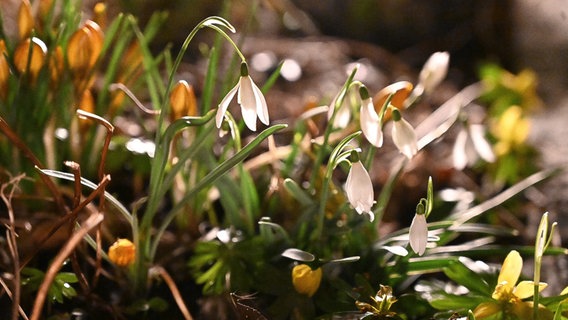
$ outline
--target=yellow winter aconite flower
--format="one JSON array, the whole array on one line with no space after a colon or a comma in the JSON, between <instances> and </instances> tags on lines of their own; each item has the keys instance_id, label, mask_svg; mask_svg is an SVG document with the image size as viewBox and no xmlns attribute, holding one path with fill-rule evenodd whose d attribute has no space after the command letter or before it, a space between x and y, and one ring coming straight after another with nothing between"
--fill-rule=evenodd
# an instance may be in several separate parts
<instances>
[{"instance_id":1,"label":"yellow winter aconite flower","mask_svg":"<svg viewBox=\"0 0 568 320\"><path fill-rule=\"evenodd\" d=\"M299 264L294 267L292 271L292 282L295 289L298 293L306 295L310 297L313 296L318 289L322 278L322 269L318 268L314 270L311 269L311 267L305 264Z\"/></svg>"},{"instance_id":2,"label":"yellow winter aconite flower","mask_svg":"<svg viewBox=\"0 0 568 320\"><path fill-rule=\"evenodd\" d=\"M523 319L527 314L531 314L532 310L532 303L523 301L523 299L533 297L535 285L533 281L522 281L517 284L523 265L523 261L520 255L517 251L513 250L507 256L503 264L498 278L498 282L492 295L493 301L481 303L474 311L475 319L483 319L488 318L500 312ZM539 292L546 288L547 284L541 282L538 284Z\"/></svg>"},{"instance_id":3,"label":"yellow winter aconite flower","mask_svg":"<svg viewBox=\"0 0 568 320\"><path fill-rule=\"evenodd\" d=\"M134 262L135 259L136 249L135 245L128 239L119 239L109 248L108 255L109 259L115 264L119 266L124 267L129 265Z\"/></svg>"},{"instance_id":4,"label":"yellow winter aconite flower","mask_svg":"<svg viewBox=\"0 0 568 320\"><path fill-rule=\"evenodd\" d=\"M506 154L516 147L523 144L527 139L530 129L530 121L523 117L523 110L518 106L511 106L502 114L492 128L492 132L498 141L495 147L496 153L500 156Z\"/></svg>"}]
</instances>

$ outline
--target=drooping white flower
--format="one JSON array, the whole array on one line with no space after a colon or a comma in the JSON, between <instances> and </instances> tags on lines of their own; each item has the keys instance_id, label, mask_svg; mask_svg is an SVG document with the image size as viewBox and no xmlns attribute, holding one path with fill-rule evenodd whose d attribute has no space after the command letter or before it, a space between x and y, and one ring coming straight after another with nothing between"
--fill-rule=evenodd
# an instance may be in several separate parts
<instances>
[{"instance_id":1,"label":"drooping white flower","mask_svg":"<svg viewBox=\"0 0 568 320\"><path fill-rule=\"evenodd\" d=\"M420 256L424 254L428 240L428 232L425 214L416 213L412 221L409 232L409 240L412 250Z\"/></svg>"},{"instance_id":2,"label":"drooping white flower","mask_svg":"<svg viewBox=\"0 0 568 320\"><path fill-rule=\"evenodd\" d=\"M485 129L483 125L475 124L473 125L469 125L461 130L457 135L452 154L454 167L459 170L463 169L467 166L472 166L480 157L487 162L495 162L495 155L489 143L485 137Z\"/></svg>"},{"instance_id":3,"label":"drooping white flower","mask_svg":"<svg viewBox=\"0 0 568 320\"><path fill-rule=\"evenodd\" d=\"M376 147L381 147L383 143L383 139L382 126L381 120L375 109L372 99L369 95L366 88L363 85L360 89L360 92L362 101L360 109L360 125L364 135L369 142Z\"/></svg>"},{"instance_id":4,"label":"drooping white flower","mask_svg":"<svg viewBox=\"0 0 568 320\"><path fill-rule=\"evenodd\" d=\"M345 103L345 100L342 101L342 103L337 110L335 110L337 101L341 93L341 90L332 100L329 105L329 110L327 116L328 120L330 120L335 112L336 113L332 124L334 128L344 128L348 125L351 118L351 109L348 104Z\"/></svg>"},{"instance_id":5,"label":"drooping white flower","mask_svg":"<svg viewBox=\"0 0 568 320\"><path fill-rule=\"evenodd\" d=\"M414 129L406 120L402 118L398 109L394 108L392 111L393 122L392 131L392 138L395 145L399 150L402 153L408 158L410 159L416 154L418 150L417 143L417 138Z\"/></svg>"},{"instance_id":6,"label":"drooping white flower","mask_svg":"<svg viewBox=\"0 0 568 320\"><path fill-rule=\"evenodd\" d=\"M372 182L366 169L360 161L356 161L352 163L346 182L345 189L348 199L351 204L359 214L368 213L370 217L370 221L374 221L374 215L371 209L374 203L374 192Z\"/></svg>"},{"instance_id":7,"label":"drooping white flower","mask_svg":"<svg viewBox=\"0 0 568 320\"><path fill-rule=\"evenodd\" d=\"M449 61L450 56L448 52L434 52L429 58L424 65L419 75L419 81L416 89L420 91L420 94L425 93L427 94L433 91L443 80L446 76L448 71Z\"/></svg>"},{"instance_id":8,"label":"drooping white flower","mask_svg":"<svg viewBox=\"0 0 568 320\"><path fill-rule=\"evenodd\" d=\"M269 116L266 101L260 89L258 88L249 75L247 66L244 61L241 65L241 75L238 82L227 94L220 103L216 116L216 126L220 128L225 114L230 102L237 92L237 102L241 107L242 116L245 123L248 128L253 131L256 131L256 119L259 118L261 122L268 126L269 122Z\"/></svg>"}]
</instances>

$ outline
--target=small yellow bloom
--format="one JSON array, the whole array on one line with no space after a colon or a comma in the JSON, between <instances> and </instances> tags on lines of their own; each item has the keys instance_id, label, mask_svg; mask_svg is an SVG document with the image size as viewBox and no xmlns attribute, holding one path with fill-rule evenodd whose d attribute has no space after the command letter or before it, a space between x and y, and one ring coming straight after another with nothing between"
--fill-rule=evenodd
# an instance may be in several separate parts
<instances>
[{"instance_id":1,"label":"small yellow bloom","mask_svg":"<svg viewBox=\"0 0 568 320\"><path fill-rule=\"evenodd\" d=\"M195 94L192 86L188 84L185 80L180 80L172 90L170 96L170 103L172 108L170 115L172 121L185 116L193 116L197 115L197 104Z\"/></svg>"},{"instance_id":2,"label":"small yellow bloom","mask_svg":"<svg viewBox=\"0 0 568 320\"><path fill-rule=\"evenodd\" d=\"M492 132L498 140L495 149L496 153L501 156L506 154L516 147L523 144L526 140L530 131L530 121L524 118L522 109L518 106L511 106L502 114L492 128Z\"/></svg>"},{"instance_id":3,"label":"small yellow bloom","mask_svg":"<svg viewBox=\"0 0 568 320\"><path fill-rule=\"evenodd\" d=\"M529 302L524 302L523 299L532 297L534 293L534 281L522 281L516 284L520 276L523 264L522 258L518 252L514 250L507 255L498 277L498 282L492 295L493 301L482 303L474 310L475 319L483 319L502 311L507 312L511 312L515 314L521 314L527 310ZM539 285L539 292L546 288L547 284L541 282Z\"/></svg>"},{"instance_id":4,"label":"small yellow bloom","mask_svg":"<svg viewBox=\"0 0 568 320\"><path fill-rule=\"evenodd\" d=\"M129 265L134 262L135 258L136 250L135 246L130 240L126 239L119 239L109 248L108 255L109 259L115 264L119 266L124 267Z\"/></svg>"},{"instance_id":5,"label":"small yellow bloom","mask_svg":"<svg viewBox=\"0 0 568 320\"><path fill-rule=\"evenodd\" d=\"M322 277L322 268L317 268L316 270L312 270L308 265L304 264L299 264L294 267L292 271L292 282L295 289L298 293L308 295L306 296L312 297L319 288Z\"/></svg>"}]
</instances>

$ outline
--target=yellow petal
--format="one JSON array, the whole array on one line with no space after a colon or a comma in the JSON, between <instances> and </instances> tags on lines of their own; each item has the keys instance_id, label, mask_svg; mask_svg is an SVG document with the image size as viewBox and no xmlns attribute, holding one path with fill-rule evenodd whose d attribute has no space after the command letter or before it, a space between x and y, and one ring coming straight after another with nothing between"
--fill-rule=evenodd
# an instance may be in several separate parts
<instances>
[{"instance_id":1,"label":"yellow petal","mask_svg":"<svg viewBox=\"0 0 568 320\"><path fill-rule=\"evenodd\" d=\"M404 102L408 97L413 88L412 82L404 81L399 81L387 86L379 91L373 98L373 103L377 112L380 112L381 108L391 94L393 95L392 99L390 103L396 108L401 109L404 107ZM388 108L383 121L390 119L390 110Z\"/></svg>"},{"instance_id":2,"label":"yellow petal","mask_svg":"<svg viewBox=\"0 0 568 320\"><path fill-rule=\"evenodd\" d=\"M501 284L506 282L505 286L513 288L519 278L522 269L523 261L520 255L517 251L513 250L506 257L501 269L498 279L498 283Z\"/></svg>"},{"instance_id":3,"label":"yellow petal","mask_svg":"<svg viewBox=\"0 0 568 320\"><path fill-rule=\"evenodd\" d=\"M195 116L197 113L197 104L195 94L192 86L188 84L185 80L180 80L172 90L170 96L170 102L172 109L170 115L172 121L181 117L186 116Z\"/></svg>"},{"instance_id":4,"label":"yellow petal","mask_svg":"<svg viewBox=\"0 0 568 320\"><path fill-rule=\"evenodd\" d=\"M0 98L4 99L6 97L8 89L8 80L10 75L10 71L8 62L6 56L7 51L4 40L0 38Z\"/></svg>"},{"instance_id":5,"label":"yellow petal","mask_svg":"<svg viewBox=\"0 0 568 320\"><path fill-rule=\"evenodd\" d=\"M522 281L514 288L513 293L517 298L522 299L528 298L533 296L534 294L534 287L535 285L533 281ZM539 284L539 292L541 292L547 285L548 284L542 282L540 283Z\"/></svg>"},{"instance_id":6,"label":"yellow petal","mask_svg":"<svg viewBox=\"0 0 568 320\"><path fill-rule=\"evenodd\" d=\"M118 239L109 249L108 256L111 261L117 265L122 267L127 266L134 262L136 251L135 245L131 241L127 239Z\"/></svg>"},{"instance_id":7,"label":"yellow petal","mask_svg":"<svg viewBox=\"0 0 568 320\"><path fill-rule=\"evenodd\" d=\"M20 40L22 40L29 37L31 33L34 26L34 19L32 13L32 9L29 0L23 0L19 8L18 15L18 28Z\"/></svg>"},{"instance_id":8,"label":"yellow petal","mask_svg":"<svg viewBox=\"0 0 568 320\"><path fill-rule=\"evenodd\" d=\"M308 265L304 264L299 264L294 267L292 271L292 282L295 289L298 293L306 295L310 297L313 296L318 289L321 281L322 275L322 269L320 268L313 270Z\"/></svg>"},{"instance_id":9,"label":"yellow petal","mask_svg":"<svg viewBox=\"0 0 568 320\"><path fill-rule=\"evenodd\" d=\"M476 319L483 319L491 316L499 312L500 312L500 306L498 303L494 302L483 302L477 306L473 312Z\"/></svg>"},{"instance_id":10,"label":"yellow petal","mask_svg":"<svg viewBox=\"0 0 568 320\"><path fill-rule=\"evenodd\" d=\"M33 82L42 67L43 67L47 51L47 48L44 42L34 36L33 38L29 38L19 44L14 53L14 63L16 68L21 74L25 73L29 71Z\"/></svg>"}]
</instances>

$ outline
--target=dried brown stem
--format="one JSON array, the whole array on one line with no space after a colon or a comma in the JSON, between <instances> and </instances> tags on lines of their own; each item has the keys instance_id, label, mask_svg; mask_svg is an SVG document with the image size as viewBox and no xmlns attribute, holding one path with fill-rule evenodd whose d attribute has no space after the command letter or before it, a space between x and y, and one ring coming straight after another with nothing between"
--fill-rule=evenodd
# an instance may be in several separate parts
<instances>
[{"instance_id":1,"label":"dried brown stem","mask_svg":"<svg viewBox=\"0 0 568 320\"><path fill-rule=\"evenodd\" d=\"M159 266L152 267L152 272L158 274L165 282L169 288L181 312L186 320L193 320L193 319L181 296L181 295L174 281L167 271L163 267Z\"/></svg>"},{"instance_id":2,"label":"dried brown stem","mask_svg":"<svg viewBox=\"0 0 568 320\"><path fill-rule=\"evenodd\" d=\"M17 320L20 306L20 292L21 294L20 277L19 256L16 239L15 222L15 218L11 200L16 189L18 182L26 175L22 174L12 179L7 183L3 184L0 188L0 196L7 208L9 219L9 223L7 226L7 240L10 251L12 257L14 274L13 272L13 283L14 291L12 297L13 304L12 307L12 319ZM13 187L11 189L6 196L6 189L9 185Z\"/></svg>"},{"instance_id":3,"label":"dried brown stem","mask_svg":"<svg viewBox=\"0 0 568 320\"><path fill-rule=\"evenodd\" d=\"M72 171L74 176L74 185L73 208L77 208L80 204L81 196L81 174L80 165L72 161L66 161L64 164L69 167ZM72 267L84 292L89 292L89 285L86 278L79 265L76 251L73 251L71 258ZM70 220L68 234L72 234L74 227L75 221L77 217L75 216L71 222Z\"/></svg>"},{"instance_id":4,"label":"dried brown stem","mask_svg":"<svg viewBox=\"0 0 568 320\"><path fill-rule=\"evenodd\" d=\"M102 150L98 173L99 179L102 180L105 174L104 169L106 161L106 158L113 133L114 127L110 122L103 118L97 115L78 109L76 114L81 118L85 118L93 120L104 126L106 128L107 132ZM100 273L102 261L102 257L100 253L102 249L101 231L100 225L96 232L96 241L97 245L96 252L96 269L93 281L93 285L97 284ZM100 195L99 208L100 212L105 212L105 205L104 188Z\"/></svg>"},{"instance_id":5,"label":"dried brown stem","mask_svg":"<svg viewBox=\"0 0 568 320\"><path fill-rule=\"evenodd\" d=\"M158 115L160 114L160 110L155 110L147 108L139 101L136 97L124 84L120 83L112 83L109 88L111 91L120 90L124 92L135 104L140 110L147 114L152 115Z\"/></svg>"},{"instance_id":6,"label":"dried brown stem","mask_svg":"<svg viewBox=\"0 0 568 320\"><path fill-rule=\"evenodd\" d=\"M9 289L5 282L0 277L0 285L7 294L10 299L13 299L12 293ZM25 313L25 312L18 304L18 309L21 317L25 320L29 320L29 319Z\"/></svg>"},{"instance_id":7,"label":"dried brown stem","mask_svg":"<svg viewBox=\"0 0 568 320\"><path fill-rule=\"evenodd\" d=\"M29 161L39 168L43 168L44 166L41 162L26 145L19 137L10 127L6 121L0 116L0 130L24 155ZM61 212L69 212L65 205L63 199L62 195L56 186L53 182L49 177L44 175L40 175L40 177L50 191L54 198L55 203Z\"/></svg>"},{"instance_id":8,"label":"dried brown stem","mask_svg":"<svg viewBox=\"0 0 568 320\"><path fill-rule=\"evenodd\" d=\"M42 239L37 243L44 243L63 225L73 218L77 216L80 211L97 197L99 196L101 192L104 192L104 190L110 181L110 176L105 176L96 189L91 192L87 198L76 207L74 208L72 212L60 218L56 223ZM21 264L20 269L26 266L33 257L39 250L42 246L38 246L33 251Z\"/></svg>"},{"instance_id":9,"label":"dried brown stem","mask_svg":"<svg viewBox=\"0 0 568 320\"><path fill-rule=\"evenodd\" d=\"M103 221L104 217L102 213L95 213L88 218L81 227L69 240L56 256L46 273L43 281L39 288L34 304L30 320L36 320L40 319L42 309L49 289L54 279L64 262L69 256L87 233L97 226Z\"/></svg>"}]
</instances>

